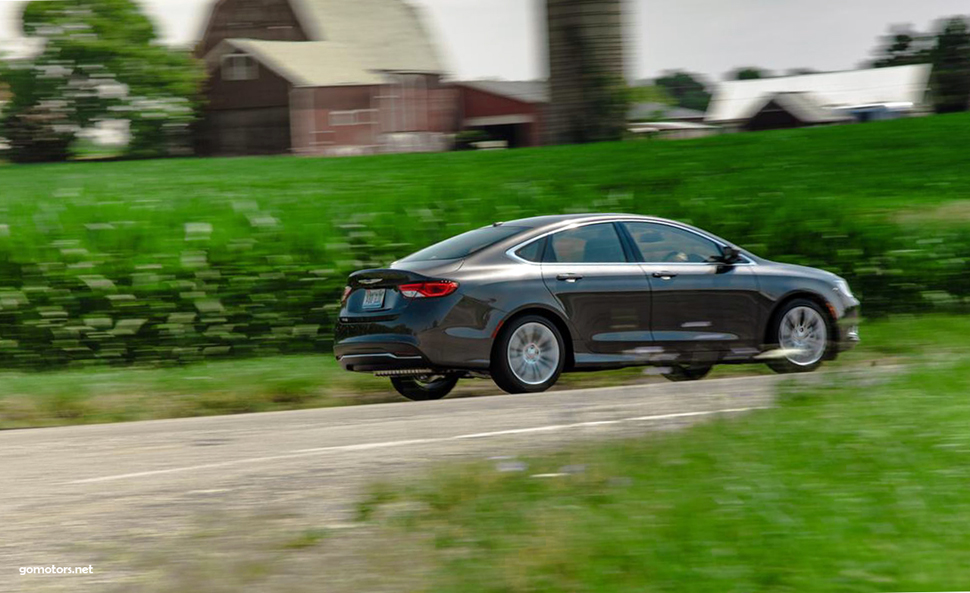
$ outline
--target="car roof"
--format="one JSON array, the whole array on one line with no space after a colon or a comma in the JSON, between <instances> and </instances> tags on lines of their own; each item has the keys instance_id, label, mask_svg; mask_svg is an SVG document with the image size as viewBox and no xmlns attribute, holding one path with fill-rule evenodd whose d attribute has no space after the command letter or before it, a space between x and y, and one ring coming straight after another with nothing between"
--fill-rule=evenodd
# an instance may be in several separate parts
<instances>
[{"instance_id":1,"label":"car roof","mask_svg":"<svg viewBox=\"0 0 970 593\"><path fill-rule=\"evenodd\" d=\"M635 219L647 221L675 222L656 217L640 215L616 213L584 213L580 214L549 215L533 217L498 223L504 226L528 228L530 229L551 228L558 226L565 226L572 223L603 220L607 221L617 219Z\"/></svg>"},{"instance_id":2,"label":"car roof","mask_svg":"<svg viewBox=\"0 0 970 593\"><path fill-rule=\"evenodd\" d=\"M753 261L762 261L757 256L731 242L709 232L686 223L653 216L618 213L583 213L579 214L547 215L500 222L493 225L497 225L527 229L503 240L482 251L485 255L495 252L504 252L512 248L517 248L548 234L558 232L576 224L619 221L639 221L666 224L693 232L722 245L730 245L738 248L743 255Z\"/></svg>"},{"instance_id":3,"label":"car roof","mask_svg":"<svg viewBox=\"0 0 970 593\"><path fill-rule=\"evenodd\" d=\"M663 223L689 230L706 237L718 243L737 246L737 245L710 232L683 222L653 216L618 213L585 213L579 214L551 215L534 217L499 223L504 226L528 228L530 230L529 235L538 236L575 224L589 222L607 222L621 220L633 220L647 222ZM753 254L740 248L743 254L751 258L757 258Z\"/></svg>"}]
</instances>

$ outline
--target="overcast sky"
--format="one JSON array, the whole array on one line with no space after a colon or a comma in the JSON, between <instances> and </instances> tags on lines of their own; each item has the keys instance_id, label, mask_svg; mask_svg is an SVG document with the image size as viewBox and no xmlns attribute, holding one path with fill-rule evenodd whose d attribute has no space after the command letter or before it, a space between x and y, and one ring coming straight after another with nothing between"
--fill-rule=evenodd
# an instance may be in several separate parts
<instances>
[{"instance_id":1,"label":"overcast sky","mask_svg":"<svg viewBox=\"0 0 970 593\"><path fill-rule=\"evenodd\" d=\"M686 69L719 78L735 67L752 65L780 71L796 68L838 70L854 68L869 56L878 39L891 24L912 23L918 28L927 28L937 17L970 13L969 0L627 0L628 77L649 78L666 69ZM542 22L543 0L410 0L424 6L454 74L461 78L531 79L544 76L544 28ZM213 0L139 0L160 25L163 37L171 43L188 44L198 36L205 16ZM20 0L0 0L0 47L16 44Z\"/></svg>"}]
</instances>

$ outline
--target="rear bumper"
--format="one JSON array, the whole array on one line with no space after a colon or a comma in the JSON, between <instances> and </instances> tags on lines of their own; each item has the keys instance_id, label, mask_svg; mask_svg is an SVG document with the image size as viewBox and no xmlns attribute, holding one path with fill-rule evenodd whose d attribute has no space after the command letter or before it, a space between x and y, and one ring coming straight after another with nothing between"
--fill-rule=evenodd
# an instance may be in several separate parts
<instances>
[{"instance_id":1,"label":"rear bumper","mask_svg":"<svg viewBox=\"0 0 970 593\"><path fill-rule=\"evenodd\" d=\"M410 369L451 370L479 370L488 368L493 333L499 318L481 307L480 303L457 294L445 298L417 300L398 314L379 316L349 315L343 310L335 328L334 341L334 354L344 369L356 372L373 372Z\"/></svg>"},{"instance_id":2,"label":"rear bumper","mask_svg":"<svg viewBox=\"0 0 970 593\"><path fill-rule=\"evenodd\" d=\"M415 369L429 369L430 367L422 356L402 356L391 353L374 353L368 354L345 355L337 358L344 370L356 372L368 372L391 371Z\"/></svg>"},{"instance_id":3,"label":"rear bumper","mask_svg":"<svg viewBox=\"0 0 970 593\"><path fill-rule=\"evenodd\" d=\"M371 372L391 370L420 369L433 369L434 365L426 357L412 342L406 339L390 339L386 336L363 336L356 338L351 338L338 343L333 350L336 358L344 370L356 372Z\"/></svg>"}]
</instances>

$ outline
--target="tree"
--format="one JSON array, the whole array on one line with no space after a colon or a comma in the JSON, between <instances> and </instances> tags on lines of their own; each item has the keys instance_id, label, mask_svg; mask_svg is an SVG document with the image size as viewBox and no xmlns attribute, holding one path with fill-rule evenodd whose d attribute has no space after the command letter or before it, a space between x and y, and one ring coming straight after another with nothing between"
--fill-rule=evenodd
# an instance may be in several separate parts
<instances>
[{"instance_id":1,"label":"tree","mask_svg":"<svg viewBox=\"0 0 970 593\"><path fill-rule=\"evenodd\" d=\"M0 126L5 134L10 129L36 129L36 125L49 126L58 138L66 134L72 139L81 130L107 120L129 120L131 135L128 153L134 156L154 156L171 154L189 145L189 128L195 116L203 70L189 55L167 49L158 43L153 25L132 0L46 0L27 3L22 16L22 27L25 35L38 41L39 50L31 58L6 62L0 74L9 86L12 98ZM43 149L36 151L52 160L67 158L62 152ZM21 150L30 151L29 138L22 138ZM36 155L22 160L36 160Z\"/></svg>"},{"instance_id":2,"label":"tree","mask_svg":"<svg viewBox=\"0 0 970 593\"><path fill-rule=\"evenodd\" d=\"M654 80L656 85L663 88L673 99L678 106L699 111L706 111L711 99L711 95L707 90L705 85L699 80L701 76L683 71L671 71Z\"/></svg>"},{"instance_id":3,"label":"tree","mask_svg":"<svg viewBox=\"0 0 970 593\"><path fill-rule=\"evenodd\" d=\"M872 67L878 68L927 63L930 62L933 42L932 36L921 33L912 29L911 25L896 25L891 28L890 33L882 38L882 45L875 50L876 57L871 63Z\"/></svg>"},{"instance_id":4,"label":"tree","mask_svg":"<svg viewBox=\"0 0 970 593\"><path fill-rule=\"evenodd\" d=\"M640 80L629 88L629 95L631 103L657 103L667 105L672 105L676 103L665 88L655 84L649 80Z\"/></svg>"},{"instance_id":5,"label":"tree","mask_svg":"<svg viewBox=\"0 0 970 593\"><path fill-rule=\"evenodd\" d=\"M932 51L933 69L932 85L936 113L946 113L970 110L970 21L961 17L953 17L941 22L940 32L936 38L936 44Z\"/></svg>"},{"instance_id":6,"label":"tree","mask_svg":"<svg viewBox=\"0 0 970 593\"><path fill-rule=\"evenodd\" d=\"M938 32L934 35L915 31L909 26L896 26L891 29L891 33L883 38L883 43L875 52L877 58L870 63L874 67L887 67L914 64L932 64L932 92L935 112L942 113L970 110L970 21L966 18L957 16L938 21L935 28Z\"/></svg>"},{"instance_id":7,"label":"tree","mask_svg":"<svg viewBox=\"0 0 970 593\"><path fill-rule=\"evenodd\" d=\"M769 78L773 76L770 71L756 67L743 67L732 71L728 76L728 80L753 80Z\"/></svg>"},{"instance_id":8,"label":"tree","mask_svg":"<svg viewBox=\"0 0 970 593\"><path fill-rule=\"evenodd\" d=\"M796 76L816 74L820 73L819 71L811 68L806 68L793 68L788 70L785 75L788 76Z\"/></svg>"}]
</instances>

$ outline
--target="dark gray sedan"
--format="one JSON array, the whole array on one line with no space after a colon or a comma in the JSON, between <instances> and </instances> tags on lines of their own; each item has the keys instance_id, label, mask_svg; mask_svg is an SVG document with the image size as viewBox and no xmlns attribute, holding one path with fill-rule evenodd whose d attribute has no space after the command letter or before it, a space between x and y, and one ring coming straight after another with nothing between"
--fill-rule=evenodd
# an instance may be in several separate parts
<instances>
[{"instance_id":1,"label":"dark gray sedan","mask_svg":"<svg viewBox=\"0 0 970 593\"><path fill-rule=\"evenodd\" d=\"M461 378L491 378L508 393L539 392L552 388L562 373L653 365L672 381L703 379L714 364L763 362L781 373L812 371L858 341L859 303L844 280L828 271L767 261L711 234L685 224L652 217L616 214L547 216L495 224L448 239L392 264L390 268L359 271L350 276L335 334L335 355L344 369L389 377L399 393L413 400L438 399L447 395Z\"/></svg>"}]
</instances>

